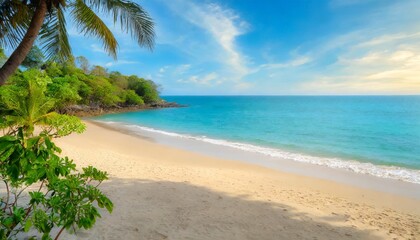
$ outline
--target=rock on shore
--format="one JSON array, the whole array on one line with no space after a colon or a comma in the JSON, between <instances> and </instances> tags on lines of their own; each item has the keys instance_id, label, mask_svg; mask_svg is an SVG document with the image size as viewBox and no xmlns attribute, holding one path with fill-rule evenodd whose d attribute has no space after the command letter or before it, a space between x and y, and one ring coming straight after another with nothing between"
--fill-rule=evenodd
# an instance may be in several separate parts
<instances>
[{"instance_id":1,"label":"rock on shore","mask_svg":"<svg viewBox=\"0 0 420 240\"><path fill-rule=\"evenodd\" d=\"M148 109L152 109L171 108L186 107L174 102L167 102L163 101L161 102L141 105L137 105L121 106L106 107L95 105L73 105L69 106L59 112L80 117L86 117L102 115L102 114L115 113L128 112Z\"/></svg>"}]
</instances>

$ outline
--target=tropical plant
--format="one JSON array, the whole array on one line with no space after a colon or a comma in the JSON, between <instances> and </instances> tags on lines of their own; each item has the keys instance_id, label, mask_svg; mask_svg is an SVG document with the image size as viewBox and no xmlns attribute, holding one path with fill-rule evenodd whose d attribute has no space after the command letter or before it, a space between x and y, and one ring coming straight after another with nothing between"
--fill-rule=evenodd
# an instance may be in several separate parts
<instances>
[{"instance_id":1,"label":"tropical plant","mask_svg":"<svg viewBox=\"0 0 420 240\"><path fill-rule=\"evenodd\" d=\"M0 239L17 239L29 237L33 238L52 239L53 234L57 240L65 229L72 231L77 228L89 229L94 225L97 218L101 216L96 206L103 208L111 212L113 208L112 202L96 187L106 179L108 174L90 166L85 168L80 172L76 170L76 166L70 158L58 156L61 151L51 140L55 137L62 137L74 132L82 132L85 127L78 118L50 112L53 105L52 100L45 96L46 83L50 80L44 76L39 76L27 81L26 85L22 82L0 88L2 101L0 119L0 129L4 129L5 134L0 139L0 179L4 182L5 191L0 198ZM35 126L39 126L39 133L35 134Z\"/></svg>"},{"instance_id":2,"label":"tropical plant","mask_svg":"<svg viewBox=\"0 0 420 240\"><path fill-rule=\"evenodd\" d=\"M15 49L6 62L0 69L0 85L3 85L8 77L15 71L25 58L39 35L38 39L46 54L46 58L64 61L71 56L71 49L67 34L65 12L68 12L81 33L99 38L103 43L105 50L112 56L116 58L118 43L114 36L107 26L94 12L100 12L111 16L115 24L118 23L123 31L130 32L132 37L137 41L140 46L144 46L151 49L154 44L154 24L148 13L140 6L136 3L126 0L28 0L24 1L8 0L2 0L0 3L0 47L10 47Z\"/></svg>"},{"instance_id":3,"label":"tropical plant","mask_svg":"<svg viewBox=\"0 0 420 240\"><path fill-rule=\"evenodd\" d=\"M27 68L38 68L42 65L44 60L44 56L41 50L37 46L33 46L22 63L21 65Z\"/></svg>"},{"instance_id":4,"label":"tropical plant","mask_svg":"<svg viewBox=\"0 0 420 240\"><path fill-rule=\"evenodd\" d=\"M81 69L87 74L89 72L90 66L88 59L83 56L78 56L77 58L76 56L75 62L76 60L76 65Z\"/></svg>"},{"instance_id":5,"label":"tropical plant","mask_svg":"<svg viewBox=\"0 0 420 240\"><path fill-rule=\"evenodd\" d=\"M101 66L96 65L94 66L93 66L90 72L90 74L97 76L107 77L108 76L107 69Z\"/></svg>"},{"instance_id":6,"label":"tropical plant","mask_svg":"<svg viewBox=\"0 0 420 240\"><path fill-rule=\"evenodd\" d=\"M133 90L140 96L142 96L143 101L146 103L152 103L159 102L160 100L159 94L158 87L153 81L140 78L134 75L133 75L128 78L128 88Z\"/></svg>"},{"instance_id":7,"label":"tropical plant","mask_svg":"<svg viewBox=\"0 0 420 240\"><path fill-rule=\"evenodd\" d=\"M134 90L127 90L123 92L123 98L126 105L143 105L144 103L143 99L139 96L136 94Z\"/></svg>"},{"instance_id":8,"label":"tropical plant","mask_svg":"<svg viewBox=\"0 0 420 240\"><path fill-rule=\"evenodd\" d=\"M114 72L109 73L109 78L112 84L113 84L123 89L127 89L128 87L128 77L124 75L117 71L112 71Z\"/></svg>"},{"instance_id":9,"label":"tropical plant","mask_svg":"<svg viewBox=\"0 0 420 240\"><path fill-rule=\"evenodd\" d=\"M4 49L0 48L0 66L2 66L7 59L7 57L5 53L4 54Z\"/></svg>"}]
</instances>

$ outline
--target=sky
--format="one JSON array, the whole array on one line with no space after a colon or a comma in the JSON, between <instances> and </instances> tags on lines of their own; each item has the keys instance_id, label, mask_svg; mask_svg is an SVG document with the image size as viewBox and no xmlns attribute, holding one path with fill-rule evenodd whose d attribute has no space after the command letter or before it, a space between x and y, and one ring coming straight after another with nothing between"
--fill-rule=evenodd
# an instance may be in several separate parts
<instances>
[{"instance_id":1,"label":"sky","mask_svg":"<svg viewBox=\"0 0 420 240\"><path fill-rule=\"evenodd\" d=\"M140 47L107 16L101 16L116 36L119 44L117 61L106 54L100 41L80 34L72 22L68 21L68 28L74 56L84 55L92 64L105 66L109 71L117 71L129 75L133 74L150 79L159 84L163 95L337 95L420 94L420 1L415 0L218 0L136 0L151 16L155 21L156 43L153 51Z\"/></svg>"}]
</instances>

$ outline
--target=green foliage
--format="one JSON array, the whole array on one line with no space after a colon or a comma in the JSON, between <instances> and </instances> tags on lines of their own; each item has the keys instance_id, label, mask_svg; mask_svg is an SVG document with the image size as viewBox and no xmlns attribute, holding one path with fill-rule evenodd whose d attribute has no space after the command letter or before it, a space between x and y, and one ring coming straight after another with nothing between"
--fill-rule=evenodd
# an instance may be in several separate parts
<instances>
[{"instance_id":1,"label":"green foliage","mask_svg":"<svg viewBox=\"0 0 420 240\"><path fill-rule=\"evenodd\" d=\"M0 126L6 134L0 137L0 177L6 186L6 193L0 197L0 239L7 239L22 238L22 232L31 232L32 237L40 237L44 239L52 239L51 235L54 229L61 229L56 236L56 239L64 229L82 228L87 229L92 227L100 215L97 207L112 211L114 204L96 187L108 178L107 173L90 166L85 168L80 172L76 170L76 165L67 157L60 156L61 149L54 144L52 138L65 136L73 132L83 132L85 127L78 118L51 112L55 102L45 95L49 79L38 71L29 71L21 74L12 85L5 86L0 88L3 103L1 107ZM35 125L39 127L39 134L34 134Z\"/></svg>"},{"instance_id":2,"label":"green foliage","mask_svg":"<svg viewBox=\"0 0 420 240\"><path fill-rule=\"evenodd\" d=\"M115 106L124 101L118 96L119 90L116 86L113 86L106 78L102 77L95 76L91 76L86 79L86 84L92 89L92 93L89 97L90 102L96 103L100 103L101 105L106 107Z\"/></svg>"},{"instance_id":3,"label":"green foliage","mask_svg":"<svg viewBox=\"0 0 420 240\"><path fill-rule=\"evenodd\" d=\"M6 185L8 191L5 199L1 201L0 228L0 237L7 238L15 236L23 231L27 232L33 228L44 237L49 236L53 228L61 228L69 230L73 227L88 229L94 225L97 218L101 216L93 203L100 208L104 208L111 213L114 205L96 186L107 179L107 174L92 167L83 168L82 172L76 171L76 166L70 158L58 156L61 150L51 141L51 137L43 132L38 136L26 138L24 132L21 127L17 134L0 137L0 151L1 155L0 174ZM15 195L13 201L11 196L14 192L18 192L30 186L38 186L37 190L28 192L30 201L21 200L19 206L16 198L22 198Z\"/></svg>"},{"instance_id":4,"label":"green foliage","mask_svg":"<svg viewBox=\"0 0 420 240\"><path fill-rule=\"evenodd\" d=\"M44 60L44 56L41 50L37 46L33 46L24 60L21 65L27 68L38 68L42 65Z\"/></svg>"},{"instance_id":5,"label":"green foliage","mask_svg":"<svg viewBox=\"0 0 420 240\"><path fill-rule=\"evenodd\" d=\"M119 87L119 88L126 89L128 88L128 77L121 74L120 72L114 71L109 74L109 79L112 84Z\"/></svg>"},{"instance_id":6,"label":"green foliage","mask_svg":"<svg viewBox=\"0 0 420 240\"><path fill-rule=\"evenodd\" d=\"M56 77L63 76L62 67L56 62L49 61L45 63L44 66L43 66L47 75L52 78Z\"/></svg>"},{"instance_id":7,"label":"green foliage","mask_svg":"<svg viewBox=\"0 0 420 240\"><path fill-rule=\"evenodd\" d=\"M49 107L59 112L64 112L69 107L73 105L88 105L96 107L108 107L149 104L161 101L156 84L151 81L135 76L126 76L118 72L114 72L108 73L105 68L99 66L95 66L91 69L86 70L77 67L76 64L83 68L90 66L84 57L79 57L74 61L73 59L60 63L48 61L41 67L44 70L32 69L17 73L8 80L9 85L0 88L0 92L5 103L0 102L0 108L7 103L11 104L8 95L11 92L18 92L22 95L26 90L22 90L22 88L27 89L27 84L35 82L42 87L45 92L45 97L50 100Z\"/></svg>"},{"instance_id":8,"label":"green foliage","mask_svg":"<svg viewBox=\"0 0 420 240\"><path fill-rule=\"evenodd\" d=\"M132 38L141 46L152 48L154 44L154 23L148 14L143 8L133 1L117 0L106 0L102 1L96 0L71 0L67 1L61 0L56 0L52 1L47 1L48 9L48 14L40 31L38 41L42 47L48 59L62 61L71 57L71 52L66 25L66 18L70 17L74 21L79 32L85 35L89 35L97 38L103 42L104 49L112 56L116 59L118 44L114 36L105 23L98 17L97 13L112 17L113 21L118 24L123 32L131 33ZM11 1L2 1L0 11L0 46L5 47L9 47L13 49L17 47L25 34L30 23L32 16L36 11L39 1L34 0L20 1Z\"/></svg>"},{"instance_id":9,"label":"green foliage","mask_svg":"<svg viewBox=\"0 0 420 240\"><path fill-rule=\"evenodd\" d=\"M5 52L4 54L4 49L2 48L0 48L0 59L5 59L6 57Z\"/></svg>"},{"instance_id":10,"label":"green foliage","mask_svg":"<svg viewBox=\"0 0 420 240\"><path fill-rule=\"evenodd\" d=\"M7 58L6 54L5 53L3 48L0 48L0 66L1 66L6 62Z\"/></svg>"},{"instance_id":11,"label":"green foliage","mask_svg":"<svg viewBox=\"0 0 420 240\"><path fill-rule=\"evenodd\" d=\"M35 71L27 71L22 74L22 78L16 79L16 85L10 85L0 88L1 110L9 113L3 117L3 121L0 125L1 128L9 128L12 130L22 126L26 133L32 134L34 130L34 125L38 124L42 125L49 116L49 111L54 107L54 100L44 95L47 83L50 79ZM31 79L25 79L28 77L34 77Z\"/></svg>"},{"instance_id":12,"label":"green foliage","mask_svg":"<svg viewBox=\"0 0 420 240\"><path fill-rule=\"evenodd\" d=\"M126 104L129 105L143 105L144 103L142 98L136 94L134 90L127 90L123 92L123 99L124 99Z\"/></svg>"},{"instance_id":13,"label":"green foliage","mask_svg":"<svg viewBox=\"0 0 420 240\"><path fill-rule=\"evenodd\" d=\"M81 84L79 80L74 76L67 75L63 77L57 77L53 78L50 84L48 84L48 91L47 95L55 99L55 106L58 110L74 104L75 104L82 99L78 92L79 85Z\"/></svg>"},{"instance_id":14,"label":"green foliage","mask_svg":"<svg viewBox=\"0 0 420 240\"><path fill-rule=\"evenodd\" d=\"M81 56L80 56L76 58L76 62L75 60L77 66L81 69L87 74L89 72L90 66L89 62L85 57Z\"/></svg>"},{"instance_id":15,"label":"green foliage","mask_svg":"<svg viewBox=\"0 0 420 240\"><path fill-rule=\"evenodd\" d=\"M53 82L41 72L36 70L30 70L25 72L21 73L19 77L13 78L14 84L7 85L0 88L0 129L7 129L11 132L16 132L18 128L23 128L26 134L31 135L34 130L36 125L47 131L50 135L59 136L64 136L74 132L79 132L83 131L84 127L76 117L63 115L51 112L57 104L57 100L63 100L58 98L54 98L47 95L47 85L54 87Z\"/></svg>"},{"instance_id":16,"label":"green foliage","mask_svg":"<svg viewBox=\"0 0 420 240\"><path fill-rule=\"evenodd\" d=\"M128 88L134 90L140 97L141 95L143 100L146 104L147 103L159 102L160 100L158 89L158 87L153 81L144 79L133 75L128 78Z\"/></svg>"},{"instance_id":17,"label":"green foliage","mask_svg":"<svg viewBox=\"0 0 420 240\"><path fill-rule=\"evenodd\" d=\"M95 65L95 67L94 65L90 72L92 75L106 77L108 76L107 70L103 67Z\"/></svg>"}]
</instances>

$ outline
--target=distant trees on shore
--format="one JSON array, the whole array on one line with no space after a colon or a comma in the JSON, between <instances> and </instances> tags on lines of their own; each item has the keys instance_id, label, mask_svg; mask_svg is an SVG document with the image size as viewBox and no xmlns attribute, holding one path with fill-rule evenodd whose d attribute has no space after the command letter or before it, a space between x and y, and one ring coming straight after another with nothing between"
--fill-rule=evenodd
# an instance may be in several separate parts
<instances>
[{"instance_id":1,"label":"distant trees on shore","mask_svg":"<svg viewBox=\"0 0 420 240\"><path fill-rule=\"evenodd\" d=\"M62 0L40 0L12 1L9 0L0 2L0 47L4 48L8 47L15 50L0 68L0 85L4 85L6 81L17 69L22 63L33 46L35 39L39 43L47 56L49 60L66 61L72 57L66 24L69 19L73 20L78 31L86 36L93 36L103 43L104 49L108 54L116 58L118 43L115 37L108 27L97 14L106 15L110 16L113 20L114 24L118 24L123 32L130 33L131 37L142 47L153 48L155 35L154 30L154 23L152 19L149 15L140 5L133 1L109 0L100 1Z\"/></svg>"},{"instance_id":2,"label":"distant trees on shore","mask_svg":"<svg viewBox=\"0 0 420 240\"><path fill-rule=\"evenodd\" d=\"M63 112L68 107L74 105L85 105L105 108L122 106L120 107L157 103L161 102L159 95L159 86L151 80L145 79L134 75L128 76L116 71L110 72L104 67L95 65L91 66L85 57L70 58L68 61L61 63L50 61L44 62L44 58L41 51L35 45L23 62L22 66L26 67L26 70L19 70L7 80L8 85L14 85L18 86L22 83L34 78L39 78L46 79L47 92L47 96L54 99L56 111Z\"/></svg>"}]
</instances>

